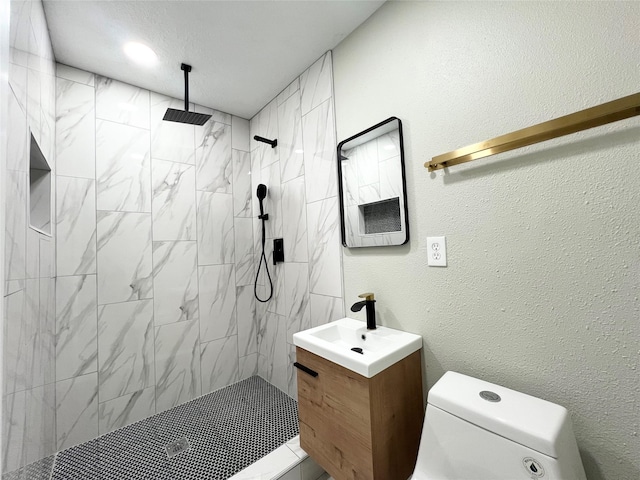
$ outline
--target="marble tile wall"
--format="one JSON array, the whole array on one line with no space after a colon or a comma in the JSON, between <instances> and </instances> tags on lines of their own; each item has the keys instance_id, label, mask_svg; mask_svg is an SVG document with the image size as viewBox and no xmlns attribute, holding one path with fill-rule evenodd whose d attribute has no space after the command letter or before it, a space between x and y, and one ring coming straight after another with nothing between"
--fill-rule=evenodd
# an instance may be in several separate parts
<instances>
[{"instance_id":1,"label":"marble tile wall","mask_svg":"<svg viewBox=\"0 0 640 480\"><path fill-rule=\"evenodd\" d=\"M213 116L203 127L165 122L161 119L168 107L182 108L182 101L59 64L56 82L56 142L60 168L57 173L57 227L59 242L55 262L57 267L55 376L56 450L67 448L255 374L258 360L253 295L253 241L248 120L195 105L190 107Z\"/></svg>"},{"instance_id":2,"label":"marble tile wall","mask_svg":"<svg viewBox=\"0 0 640 480\"><path fill-rule=\"evenodd\" d=\"M257 302L256 311L257 329L258 374L295 398L297 391L294 368L295 354L292 337L296 332L344 317L339 212L337 195L336 148L331 51L327 52L256 115L250 122L251 154L251 194L255 192L258 184L263 183L269 188L264 211L270 215L266 227L266 253L273 284L273 298L266 303ZM272 266L273 238L284 238L285 263ZM260 222L255 216L252 222L254 233L254 266L259 263L261 230ZM258 293L263 300L269 296L269 280L262 269L258 279ZM253 140L254 135L279 140L276 148ZM259 211L257 199L252 195L253 212Z\"/></svg>"},{"instance_id":3,"label":"marble tile wall","mask_svg":"<svg viewBox=\"0 0 640 480\"><path fill-rule=\"evenodd\" d=\"M52 235L44 235L29 227L29 160L30 134L34 137L53 172L56 167L55 130L55 63L41 1L12 1L10 5L10 54L6 154L6 177L0 190L6 221L4 234L5 244L5 275L3 279L4 317L2 424L2 473L12 472L54 453L56 449L55 401L55 264L54 259L55 228Z\"/></svg>"}]
</instances>

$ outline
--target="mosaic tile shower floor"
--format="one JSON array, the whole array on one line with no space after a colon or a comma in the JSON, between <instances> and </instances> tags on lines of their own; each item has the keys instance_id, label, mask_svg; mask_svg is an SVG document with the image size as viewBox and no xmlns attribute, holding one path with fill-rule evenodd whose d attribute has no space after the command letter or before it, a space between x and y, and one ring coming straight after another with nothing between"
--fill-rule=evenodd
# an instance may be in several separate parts
<instances>
[{"instance_id":1,"label":"mosaic tile shower floor","mask_svg":"<svg viewBox=\"0 0 640 480\"><path fill-rule=\"evenodd\" d=\"M298 434L297 404L292 398L259 377L255 376L232 385L100 437L91 441L57 453L50 480L225 480L275 449ZM189 449L171 458L167 457L166 445L186 436L190 445Z\"/></svg>"}]
</instances>

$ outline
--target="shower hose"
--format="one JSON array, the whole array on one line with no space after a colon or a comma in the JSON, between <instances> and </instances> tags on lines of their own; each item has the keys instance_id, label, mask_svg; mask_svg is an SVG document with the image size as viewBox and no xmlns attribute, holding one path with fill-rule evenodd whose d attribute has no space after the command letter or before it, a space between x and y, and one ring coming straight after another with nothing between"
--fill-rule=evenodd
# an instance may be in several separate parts
<instances>
[{"instance_id":1,"label":"shower hose","mask_svg":"<svg viewBox=\"0 0 640 480\"><path fill-rule=\"evenodd\" d=\"M260 215L261 222L262 226L262 235L261 244L262 250L256 274L254 285L254 293L255 297L259 302L266 303L272 298L273 294L273 285L268 266L267 257L266 259L265 250L266 237L265 228L265 220L264 215ZM264 263L265 268L268 280L269 280L270 292L269 296L265 299L261 299L258 295L257 290L258 280L261 268L263 263Z\"/></svg>"}]
</instances>

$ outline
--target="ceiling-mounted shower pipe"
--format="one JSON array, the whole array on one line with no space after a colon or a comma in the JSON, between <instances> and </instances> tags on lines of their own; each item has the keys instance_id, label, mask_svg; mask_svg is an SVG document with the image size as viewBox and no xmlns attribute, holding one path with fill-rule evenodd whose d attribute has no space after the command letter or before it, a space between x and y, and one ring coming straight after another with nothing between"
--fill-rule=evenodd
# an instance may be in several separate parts
<instances>
[{"instance_id":1,"label":"ceiling-mounted shower pipe","mask_svg":"<svg viewBox=\"0 0 640 480\"><path fill-rule=\"evenodd\" d=\"M269 144L273 148L275 148L277 145L277 139L271 140L268 139L257 135L255 135L254 138L254 140L265 143Z\"/></svg>"}]
</instances>

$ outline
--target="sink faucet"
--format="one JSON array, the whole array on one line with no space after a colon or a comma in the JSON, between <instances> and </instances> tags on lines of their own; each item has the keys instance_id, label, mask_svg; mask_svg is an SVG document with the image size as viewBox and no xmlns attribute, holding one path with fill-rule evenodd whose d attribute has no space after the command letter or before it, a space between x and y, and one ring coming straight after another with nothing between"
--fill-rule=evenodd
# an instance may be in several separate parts
<instances>
[{"instance_id":1,"label":"sink faucet","mask_svg":"<svg viewBox=\"0 0 640 480\"><path fill-rule=\"evenodd\" d=\"M365 300L357 302L351 306L351 312L359 312L364 307L366 307L366 311L367 329L372 330L376 329L375 305L374 294L372 293L364 293L357 296L360 298L364 298Z\"/></svg>"}]
</instances>

